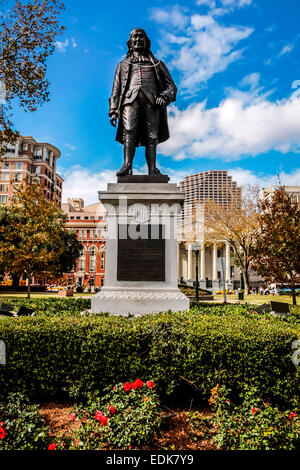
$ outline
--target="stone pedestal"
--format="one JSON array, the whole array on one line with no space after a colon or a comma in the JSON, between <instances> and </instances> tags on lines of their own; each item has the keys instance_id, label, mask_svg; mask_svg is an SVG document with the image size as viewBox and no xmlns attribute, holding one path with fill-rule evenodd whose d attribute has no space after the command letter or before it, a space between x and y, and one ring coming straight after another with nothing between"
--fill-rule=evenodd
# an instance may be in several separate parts
<instances>
[{"instance_id":1,"label":"stone pedestal","mask_svg":"<svg viewBox=\"0 0 300 470\"><path fill-rule=\"evenodd\" d=\"M189 309L189 301L180 291L177 286L177 218L181 211L184 194L177 190L177 185L162 182L136 183L120 182L107 185L107 191L99 191L99 200L105 205L107 213L106 270L105 285L98 294L92 298L91 313L107 312L113 314L127 315L129 313L137 315L160 312L170 310L174 312Z\"/></svg>"}]
</instances>

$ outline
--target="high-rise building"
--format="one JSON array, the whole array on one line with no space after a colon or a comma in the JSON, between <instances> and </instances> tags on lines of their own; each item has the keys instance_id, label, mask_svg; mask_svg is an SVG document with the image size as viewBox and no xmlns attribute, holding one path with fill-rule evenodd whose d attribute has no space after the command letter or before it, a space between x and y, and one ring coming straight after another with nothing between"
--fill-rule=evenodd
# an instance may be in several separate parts
<instances>
[{"instance_id":1,"label":"high-rise building","mask_svg":"<svg viewBox=\"0 0 300 470\"><path fill-rule=\"evenodd\" d=\"M83 289L96 288L104 285L105 269L106 226L106 210L101 202L85 206L82 198L69 198L67 202L62 204L62 210L66 213L68 218L66 224L67 229L75 231L78 239L83 245L83 249L79 257L76 261L76 265L73 272L69 273L70 281L78 286L82 286Z\"/></svg>"},{"instance_id":2,"label":"high-rise building","mask_svg":"<svg viewBox=\"0 0 300 470\"><path fill-rule=\"evenodd\" d=\"M195 264L195 257L193 254L193 243L196 242L200 244L200 252L199 275L201 287L210 289L215 292L221 288L221 274L218 266L217 259L221 257L225 258L225 274L226 288L230 290L240 285L240 273L233 263L231 250L229 244L221 241L217 244L213 244L204 238L205 226L205 202L210 200L224 207L233 206L241 207L242 198L242 190L226 171L213 170L185 176L183 181L179 183L179 189L185 193L185 197L182 214L179 220L178 232L178 279L190 282L194 282L196 269Z\"/></svg>"},{"instance_id":3,"label":"high-rise building","mask_svg":"<svg viewBox=\"0 0 300 470\"><path fill-rule=\"evenodd\" d=\"M227 171L217 170L212 170L191 175L185 176L183 181L179 183L179 190L185 192L185 199L181 218L184 219L191 216L193 211L200 203L204 203L208 200L211 200L225 207L232 204L241 205L242 189L232 180L232 176L228 175Z\"/></svg>"},{"instance_id":4,"label":"high-rise building","mask_svg":"<svg viewBox=\"0 0 300 470\"><path fill-rule=\"evenodd\" d=\"M9 204L14 191L14 187L19 184L26 181L30 184L38 183L43 185L45 197L49 200L55 200L61 206L63 178L56 172L56 167L57 159L61 157L61 153L54 145L47 143L39 143L32 137L20 137L14 145L8 144L6 149L6 153L1 157L0 168L0 204L5 205Z\"/></svg>"}]
</instances>

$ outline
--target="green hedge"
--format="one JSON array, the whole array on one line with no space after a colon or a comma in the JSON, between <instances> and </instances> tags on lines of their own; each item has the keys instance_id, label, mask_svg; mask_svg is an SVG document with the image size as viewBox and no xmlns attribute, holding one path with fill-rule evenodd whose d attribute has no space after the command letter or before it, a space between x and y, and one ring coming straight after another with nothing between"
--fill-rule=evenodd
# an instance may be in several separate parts
<instances>
[{"instance_id":1,"label":"green hedge","mask_svg":"<svg viewBox=\"0 0 300 470\"><path fill-rule=\"evenodd\" d=\"M204 398L217 383L224 385L238 393L246 383L256 387L262 394L276 401L282 399L288 401L300 394L297 370L291 359L293 353L292 343L299 335L299 326L282 321L249 314L246 307L219 308L213 309L208 307L183 313L148 315L138 318L126 318L117 316L55 317L3 318L0 322L0 339L5 341L7 349L7 364L0 366L0 393L21 391L33 395L58 395L62 390L76 397L91 391L101 390L109 384L138 378L155 380L160 394L182 394L184 386L190 387L194 394Z\"/></svg>"},{"instance_id":2,"label":"green hedge","mask_svg":"<svg viewBox=\"0 0 300 470\"><path fill-rule=\"evenodd\" d=\"M76 315L80 316L80 313L85 309L89 309L91 306L91 298L63 298L59 297L55 298L50 297L34 298L29 299L25 298L11 297L0 297L0 306L2 302L14 306L16 311L22 306L29 308L34 310L36 314L41 314L49 316L72 315Z\"/></svg>"}]
</instances>

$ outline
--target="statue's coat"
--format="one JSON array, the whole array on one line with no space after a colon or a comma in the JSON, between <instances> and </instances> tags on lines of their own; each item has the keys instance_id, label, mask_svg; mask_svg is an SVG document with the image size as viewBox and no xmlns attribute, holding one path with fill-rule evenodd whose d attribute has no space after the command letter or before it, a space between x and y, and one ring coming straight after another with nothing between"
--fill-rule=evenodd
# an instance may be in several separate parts
<instances>
[{"instance_id":1,"label":"statue's coat","mask_svg":"<svg viewBox=\"0 0 300 470\"><path fill-rule=\"evenodd\" d=\"M118 114L119 121L116 138L116 140L122 144L124 143L123 138L122 108L129 81L131 71L133 66L130 62L130 59L126 58L119 63L116 70L113 85L112 94L109 100L109 113L110 117L114 113ZM167 105L176 100L177 88L165 64L161 61L156 60L152 55L150 59L153 64L156 75L158 88L158 96L163 97L165 100ZM158 138L158 143L166 141L169 137L169 131L167 117L167 111L165 106L160 107L160 118ZM138 135L138 141L136 142L136 146L145 146L145 138L143 134L143 129L141 128Z\"/></svg>"}]
</instances>

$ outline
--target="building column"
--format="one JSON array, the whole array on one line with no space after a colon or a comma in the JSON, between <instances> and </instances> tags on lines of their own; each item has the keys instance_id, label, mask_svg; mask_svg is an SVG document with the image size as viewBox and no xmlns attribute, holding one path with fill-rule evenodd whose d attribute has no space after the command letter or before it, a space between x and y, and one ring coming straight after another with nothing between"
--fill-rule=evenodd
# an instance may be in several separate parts
<instances>
[{"instance_id":1,"label":"building column","mask_svg":"<svg viewBox=\"0 0 300 470\"><path fill-rule=\"evenodd\" d=\"M218 281L217 261L217 248L216 244L213 245L212 260L212 281Z\"/></svg>"},{"instance_id":2,"label":"building column","mask_svg":"<svg viewBox=\"0 0 300 470\"><path fill-rule=\"evenodd\" d=\"M203 244L202 243L200 252L201 254L200 271L200 278L202 281L206 279L205 266L205 245Z\"/></svg>"},{"instance_id":3,"label":"building column","mask_svg":"<svg viewBox=\"0 0 300 470\"><path fill-rule=\"evenodd\" d=\"M19 158L20 143L18 139L15 144L15 158Z\"/></svg>"},{"instance_id":4,"label":"building column","mask_svg":"<svg viewBox=\"0 0 300 470\"><path fill-rule=\"evenodd\" d=\"M231 262L230 257L230 246L227 242L226 245L226 264L226 269L225 278L228 283L230 280L230 266Z\"/></svg>"},{"instance_id":5,"label":"building column","mask_svg":"<svg viewBox=\"0 0 300 470\"><path fill-rule=\"evenodd\" d=\"M200 287L205 289L206 287L206 280L205 259L205 246L203 242L201 245L200 253L201 257L200 262Z\"/></svg>"},{"instance_id":6,"label":"building column","mask_svg":"<svg viewBox=\"0 0 300 470\"><path fill-rule=\"evenodd\" d=\"M217 263L218 255L218 251L217 246L218 245L214 244L212 250L212 285L213 293L216 293L220 288L220 283L218 275L218 261Z\"/></svg>"},{"instance_id":7,"label":"building column","mask_svg":"<svg viewBox=\"0 0 300 470\"><path fill-rule=\"evenodd\" d=\"M188 257L187 270L187 274L188 280L192 280L193 276L192 267L192 245L190 242L188 245Z\"/></svg>"},{"instance_id":8,"label":"building column","mask_svg":"<svg viewBox=\"0 0 300 470\"><path fill-rule=\"evenodd\" d=\"M180 282L181 272L181 264L180 251L181 253L180 246L180 242L178 242L177 245L177 277Z\"/></svg>"},{"instance_id":9,"label":"building column","mask_svg":"<svg viewBox=\"0 0 300 470\"><path fill-rule=\"evenodd\" d=\"M230 250L230 246L227 242L226 244L226 274L225 272L226 287L227 291L232 290L233 286L231 282L231 272L230 265L231 267Z\"/></svg>"}]
</instances>

